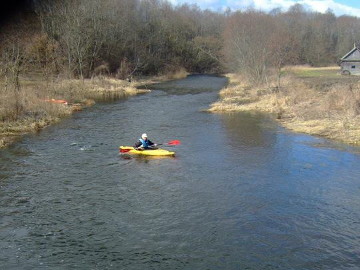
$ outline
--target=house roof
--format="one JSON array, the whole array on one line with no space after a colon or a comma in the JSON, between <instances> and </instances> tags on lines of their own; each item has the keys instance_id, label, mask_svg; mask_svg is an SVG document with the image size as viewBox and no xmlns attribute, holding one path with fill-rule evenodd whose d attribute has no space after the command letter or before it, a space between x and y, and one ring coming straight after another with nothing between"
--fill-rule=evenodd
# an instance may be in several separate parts
<instances>
[{"instance_id":1,"label":"house roof","mask_svg":"<svg viewBox=\"0 0 360 270\"><path fill-rule=\"evenodd\" d=\"M355 43L354 45L354 48L346 54L339 60L344 61L360 61L360 59L351 59L347 60L346 58L347 58L354 53L354 52L359 51L360 54L360 50L358 46L357 47Z\"/></svg>"}]
</instances>

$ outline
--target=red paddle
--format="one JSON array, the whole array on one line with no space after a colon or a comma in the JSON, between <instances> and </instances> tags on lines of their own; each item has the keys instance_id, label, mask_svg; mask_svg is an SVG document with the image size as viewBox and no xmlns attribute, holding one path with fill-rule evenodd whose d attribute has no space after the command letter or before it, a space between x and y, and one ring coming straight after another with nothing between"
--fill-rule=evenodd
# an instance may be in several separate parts
<instances>
[{"instance_id":1,"label":"red paddle","mask_svg":"<svg viewBox=\"0 0 360 270\"><path fill-rule=\"evenodd\" d=\"M166 143L160 144L156 144L159 145L164 145L162 144L171 145L180 145L181 143L181 141L179 140L173 140L171 141L170 141ZM134 149L120 149L119 152L122 153L126 153Z\"/></svg>"},{"instance_id":2,"label":"red paddle","mask_svg":"<svg viewBox=\"0 0 360 270\"><path fill-rule=\"evenodd\" d=\"M174 140L170 141L166 143L163 144L170 145L180 145L181 143L181 141L179 140ZM156 144L159 145L164 145L162 144Z\"/></svg>"},{"instance_id":3,"label":"red paddle","mask_svg":"<svg viewBox=\"0 0 360 270\"><path fill-rule=\"evenodd\" d=\"M119 152L122 153L126 153L132 150L133 149L120 149Z\"/></svg>"}]
</instances>

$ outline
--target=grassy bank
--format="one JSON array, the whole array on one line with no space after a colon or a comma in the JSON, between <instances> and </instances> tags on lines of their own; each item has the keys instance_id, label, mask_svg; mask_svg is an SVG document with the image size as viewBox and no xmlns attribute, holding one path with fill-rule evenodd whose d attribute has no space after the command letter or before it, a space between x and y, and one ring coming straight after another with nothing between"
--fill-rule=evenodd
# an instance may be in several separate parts
<instances>
[{"instance_id":1,"label":"grassy bank","mask_svg":"<svg viewBox=\"0 0 360 270\"><path fill-rule=\"evenodd\" d=\"M20 88L17 90L9 86L5 80L0 81L0 148L5 147L12 143L26 133L36 132L49 125L55 123L77 111L94 104L98 100L118 98L122 96L133 95L145 92L149 90L140 90L135 87L148 84L153 80L147 79L136 80L130 83L126 81L103 77L84 80L54 80L47 82L40 80L35 74L29 74L20 78Z\"/></svg>"},{"instance_id":2,"label":"grassy bank","mask_svg":"<svg viewBox=\"0 0 360 270\"><path fill-rule=\"evenodd\" d=\"M339 74L339 67L321 68L297 67L286 68L281 81L281 87L276 87L276 79L270 80L266 85L254 86L247 82L246 78L233 74L229 74L229 85L220 92L220 100L211 105L209 112L255 111L270 113L285 127L296 132L298 132L321 136L351 144L360 144L360 78L353 76L343 76Z\"/></svg>"}]
</instances>

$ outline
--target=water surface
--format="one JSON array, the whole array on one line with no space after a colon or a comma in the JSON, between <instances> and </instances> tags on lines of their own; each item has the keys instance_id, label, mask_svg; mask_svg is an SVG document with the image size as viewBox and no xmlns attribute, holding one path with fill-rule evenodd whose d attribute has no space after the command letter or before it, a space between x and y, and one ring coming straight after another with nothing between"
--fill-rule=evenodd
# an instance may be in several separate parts
<instances>
[{"instance_id":1,"label":"water surface","mask_svg":"<svg viewBox=\"0 0 360 270\"><path fill-rule=\"evenodd\" d=\"M219 89L227 83L225 78L211 76L191 76L186 79L157 85L152 93L111 102L98 104L34 135L30 135L9 149L0 151L0 269L360 269L360 158L359 149L333 143L314 137L290 133L280 128L270 119L262 115L238 113L217 115L203 112L218 96ZM182 145L168 148L177 152L176 158L140 158L118 155L118 145L132 145L144 131L156 142L161 143L176 139L181 140Z\"/></svg>"}]
</instances>

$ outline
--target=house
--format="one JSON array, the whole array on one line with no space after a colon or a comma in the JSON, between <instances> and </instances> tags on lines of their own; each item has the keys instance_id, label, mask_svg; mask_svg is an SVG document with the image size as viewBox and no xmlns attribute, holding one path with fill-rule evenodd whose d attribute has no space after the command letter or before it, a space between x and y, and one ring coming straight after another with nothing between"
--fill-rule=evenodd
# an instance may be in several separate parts
<instances>
[{"instance_id":1,"label":"house","mask_svg":"<svg viewBox=\"0 0 360 270\"><path fill-rule=\"evenodd\" d=\"M360 75L360 51L359 47L354 44L354 48L340 59L341 73L341 74L346 75Z\"/></svg>"}]
</instances>

